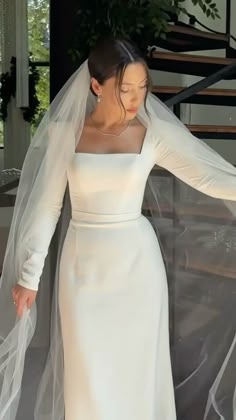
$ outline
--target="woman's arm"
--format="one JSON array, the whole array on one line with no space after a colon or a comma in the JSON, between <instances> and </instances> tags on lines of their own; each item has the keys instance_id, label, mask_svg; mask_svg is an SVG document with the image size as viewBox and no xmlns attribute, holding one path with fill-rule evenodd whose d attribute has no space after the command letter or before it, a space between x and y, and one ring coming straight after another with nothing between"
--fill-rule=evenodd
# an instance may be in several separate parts
<instances>
[{"instance_id":1,"label":"woman's arm","mask_svg":"<svg viewBox=\"0 0 236 420\"><path fill-rule=\"evenodd\" d=\"M18 284L32 290L38 290L38 285L43 269L45 259L48 253L49 246L57 224L60 215L67 184L67 164L62 162L60 167L57 164L57 177L54 172L52 179L50 176L53 170L53 158L57 159L57 156L50 157L49 151L45 156L42 165L41 172L37 181L36 186L32 191L30 198L29 208L32 208L33 215L27 220L22 220L21 238L17 246L21 246L25 256L22 265L19 270L19 277ZM61 127L51 125L49 128L49 137L50 141L57 141L58 129Z\"/></svg>"},{"instance_id":2,"label":"woman's arm","mask_svg":"<svg viewBox=\"0 0 236 420\"><path fill-rule=\"evenodd\" d=\"M63 202L63 199L67 183L67 178L65 174L62 179L58 179L58 186L56 191L52 191L50 199L47 203L40 204L36 213L35 214L35 225L32 229L32 234L26 248L27 257L21 269L21 277L17 283L31 290L38 290L39 281L43 270L45 259L48 253L49 246L57 224L60 215Z\"/></svg>"},{"instance_id":3,"label":"woman's arm","mask_svg":"<svg viewBox=\"0 0 236 420\"><path fill-rule=\"evenodd\" d=\"M221 199L236 200L236 169L202 141L193 136L190 132L179 127L175 127L168 123L161 123L156 146L155 147L155 163L159 166L163 167L183 181L197 190L210 196Z\"/></svg>"},{"instance_id":4,"label":"woman's arm","mask_svg":"<svg viewBox=\"0 0 236 420\"><path fill-rule=\"evenodd\" d=\"M21 277L17 283L31 290L38 290L39 281L43 270L45 259L48 253L49 246L57 224L60 215L63 202L63 199L67 183L67 177L65 173L58 181L57 189L51 192L50 200L44 203L40 203L35 214L34 222L35 226L32 226L30 238L26 246L27 257L21 269Z\"/></svg>"}]
</instances>

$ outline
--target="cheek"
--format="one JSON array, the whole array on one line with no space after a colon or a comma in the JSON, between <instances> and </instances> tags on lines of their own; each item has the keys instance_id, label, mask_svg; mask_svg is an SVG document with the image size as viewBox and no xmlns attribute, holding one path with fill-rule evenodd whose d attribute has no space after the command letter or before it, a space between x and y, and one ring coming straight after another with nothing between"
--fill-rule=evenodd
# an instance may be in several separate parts
<instances>
[{"instance_id":1,"label":"cheek","mask_svg":"<svg viewBox=\"0 0 236 420\"><path fill-rule=\"evenodd\" d=\"M140 96L141 100L144 100L145 97L147 92L147 89L142 89L140 92Z\"/></svg>"},{"instance_id":2,"label":"cheek","mask_svg":"<svg viewBox=\"0 0 236 420\"><path fill-rule=\"evenodd\" d=\"M119 94L116 95L113 91L113 93L114 94L110 95L109 102L109 106L115 111L120 112L120 107L122 106L120 102L121 101L123 103L124 107L128 104L127 97L128 96L124 95L121 94L119 98Z\"/></svg>"},{"instance_id":3,"label":"cheek","mask_svg":"<svg viewBox=\"0 0 236 420\"><path fill-rule=\"evenodd\" d=\"M119 97L116 96L114 92L115 91L111 92L105 96L104 97L104 102L106 102L106 105L112 108L113 109L119 107ZM122 101L124 100L121 97Z\"/></svg>"},{"instance_id":4,"label":"cheek","mask_svg":"<svg viewBox=\"0 0 236 420\"><path fill-rule=\"evenodd\" d=\"M144 89L139 89L141 90L137 90L136 92L124 94L122 95L121 93L121 98L123 103L128 105L133 102L138 103L136 104L140 103L140 104L142 103L144 99L146 94L146 90Z\"/></svg>"}]
</instances>

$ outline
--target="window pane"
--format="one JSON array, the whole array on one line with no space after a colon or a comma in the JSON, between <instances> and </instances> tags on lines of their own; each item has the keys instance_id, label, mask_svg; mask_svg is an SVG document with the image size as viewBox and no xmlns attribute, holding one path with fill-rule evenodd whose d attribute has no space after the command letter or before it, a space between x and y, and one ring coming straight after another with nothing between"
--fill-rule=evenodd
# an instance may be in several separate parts
<instances>
[{"instance_id":1,"label":"window pane","mask_svg":"<svg viewBox=\"0 0 236 420\"><path fill-rule=\"evenodd\" d=\"M2 18L3 20L2 10L0 13L0 74L2 74L2 54L3 36L3 31ZM0 122L0 147L3 147L4 140L3 139L3 123L1 119ZM2 7L1 5L0 7Z\"/></svg>"},{"instance_id":2,"label":"window pane","mask_svg":"<svg viewBox=\"0 0 236 420\"><path fill-rule=\"evenodd\" d=\"M29 42L29 50L32 54L33 60L40 61L49 61L49 0L28 0L28 20Z\"/></svg>"},{"instance_id":3,"label":"window pane","mask_svg":"<svg viewBox=\"0 0 236 420\"><path fill-rule=\"evenodd\" d=\"M40 102L40 104L39 109L40 107L39 113L37 118L35 124L32 124L31 129L32 134L34 133L42 118L49 105L49 67L38 67L38 70L40 75L40 79L38 84L37 85L37 96Z\"/></svg>"},{"instance_id":4,"label":"window pane","mask_svg":"<svg viewBox=\"0 0 236 420\"><path fill-rule=\"evenodd\" d=\"M49 61L49 0L28 0L28 20L29 42L29 51L31 52L33 61ZM40 102L38 115L34 124L31 125L32 136L33 135L43 116L49 105L49 66L44 67L40 66L36 68L38 69L40 77L39 83L37 85L37 96Z\"/></svg>"}]
</instances>

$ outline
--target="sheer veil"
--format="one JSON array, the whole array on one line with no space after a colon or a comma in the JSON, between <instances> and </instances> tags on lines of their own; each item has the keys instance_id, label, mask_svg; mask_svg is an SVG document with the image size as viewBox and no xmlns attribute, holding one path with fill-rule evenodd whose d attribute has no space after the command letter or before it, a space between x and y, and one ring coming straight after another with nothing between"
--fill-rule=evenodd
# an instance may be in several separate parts
<instances>
[{"instance_id":1,"label":"sheer veil","mask_svg":"<svg viewBox=\"0 0 236 420\"><path fill-rule=\"evenodd\" d=\"M65 176L69 163L72 158L80 138L86 114L92 110L95 105L95 99L90 90L90 78L87 59L70 78L55 98L40 124L29 147L22 170L3 266L0 285L0 384L1 388L0 399L0 420L15 420L17 413L22 387L22 381L29 345L35 332L38 306L35 302L29 311L25 310L21 319L17 319L11 295L11 288L22 277L22 268L40 226L44 231L48 231L40 217L48 198ZM63 352L58 304L58 277L60 256L68 224L71 217L71 210L68 186L66 186L63 204L58 215L58 240L56 264L53 280L53 294L51 312L50 346L47 352L46 366L40 378L34 414L34 420L64 420L63 373ZM236 354L235 343L232 339L224 354L224 361L216 372L215 381L208 387L209 397L204 419L211 420L216 419L210 414L220 412L223 420L232 419L224 415L230 409L232 413L235 384L235 375L232 375ZM150 93L147 99L148 117L142 105L137 116L153 134L153 141L157 142L162 130L168 125L174 136L176 127L189 135L189 141L193 141L191 135L187 129L163 103ZM163 221L161 192L152 175L149 175L144 199L153 225L161 242L168 274L172 275L168 265L169 251L165 239L176 233L172 225L165 228ZM201 142L205 157L209 164L236 175L236 170L210 148ZM43 269L50 239L44 236L45 244L39 240L39 247L37 251L40 255L38 263ZM189 383L191 374L176 386L176 392L186 391L185 383ZM234 218L236 211L236 203L220 201L230 211ZM29 287L37 291L38 279L28 277ZM217 344L217 339L213 337L209 344ZM180 245L183 249L187 242L186 237ZM222 398L228 400L222 409ZM206 335L208 340L211 332L207 331ZM222 258L222 266L227 263ZM182 231L179 238L183 239ZM189 399L193 397L194 389ZM168 191L164 192L168 197Z\"/></svg>"}]
</instances>

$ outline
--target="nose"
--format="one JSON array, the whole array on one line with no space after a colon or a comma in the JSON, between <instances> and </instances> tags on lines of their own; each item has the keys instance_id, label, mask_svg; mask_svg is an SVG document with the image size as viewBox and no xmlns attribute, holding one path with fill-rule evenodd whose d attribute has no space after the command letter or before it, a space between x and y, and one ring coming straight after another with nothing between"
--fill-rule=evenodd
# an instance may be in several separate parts
<instances>
[{"instance_id":1,"label":"nose","mask_svg":"<svg viewBox=\"0 0 236 420\"><path fill-rule=\"evenodd\" d=\"M133 92L131 100L131 103L134 104L138 102L139 98L138 92Z\"/></svg>"},{"instance_id":2,"label":"nose","mask_svg":"<svg viewBox=\"0 0 236 420\"><path fill-rule=\"evenodd\" d=\"M139 98L138 94L134 94L136 95L133 95L130 101L130 108L137 108L139 106L141 99L142 98Z\"/></svg>"},{"instance_id":3,"label":"nose","mask_svg":"<svg viewBox=\"0 0 236 420\"><path fill-rule=\"evenodd\" d=\"M130 100L132 108L133 107L138 107L142 101L143 99L143 93L140 89L138 90L133 90L131 100Z\"/></svg>"}]
</instances>

